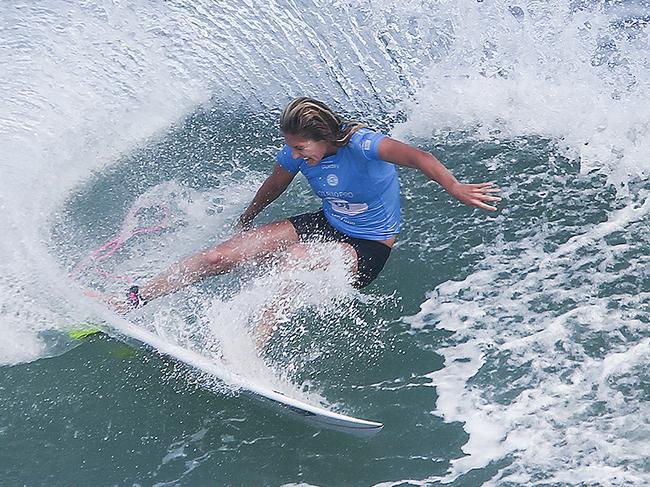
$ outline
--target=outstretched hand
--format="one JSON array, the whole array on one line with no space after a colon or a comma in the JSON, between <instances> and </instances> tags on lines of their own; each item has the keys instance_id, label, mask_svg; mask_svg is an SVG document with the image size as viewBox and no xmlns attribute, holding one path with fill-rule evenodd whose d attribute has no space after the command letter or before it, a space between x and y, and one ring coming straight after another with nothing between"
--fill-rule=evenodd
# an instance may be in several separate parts
<instances>
[{"instance_id":1,"label":"outstretched hand","mask_svg":"<svg viewBox=\"0 0 650 487\"><path fill-rule=\"evenodd\" d=\"M500 197L493 194L500 192L500 188L496 187L493 182L485 182L487 183L472 184L458 183L451 189L450 194L463 203L470 206L474 206L489 211L496 211L497 208L488 203L496 203L501 201Z\"/></svg>"}]
</instances>

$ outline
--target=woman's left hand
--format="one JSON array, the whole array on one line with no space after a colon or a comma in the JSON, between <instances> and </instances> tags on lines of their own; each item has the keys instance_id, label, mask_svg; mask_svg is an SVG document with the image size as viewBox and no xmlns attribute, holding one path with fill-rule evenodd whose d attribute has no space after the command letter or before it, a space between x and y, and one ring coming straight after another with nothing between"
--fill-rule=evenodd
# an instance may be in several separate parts
<instances>
[{"instance_id":1,"label":"woman's left hand","mask_svg":"<svg viewBox=\"0 0 650 487\"><path fill-rule=\"evenodd\" d=\"M496 203L501 201L500 197L493 195L501 190L495 186L493 182L489 182L476 184L467 184L458 182L449 190L450 194L463 203L470 206L474 206L489 211L496 211L497 208L488 203Z\"/></svg>"}]
</instances>

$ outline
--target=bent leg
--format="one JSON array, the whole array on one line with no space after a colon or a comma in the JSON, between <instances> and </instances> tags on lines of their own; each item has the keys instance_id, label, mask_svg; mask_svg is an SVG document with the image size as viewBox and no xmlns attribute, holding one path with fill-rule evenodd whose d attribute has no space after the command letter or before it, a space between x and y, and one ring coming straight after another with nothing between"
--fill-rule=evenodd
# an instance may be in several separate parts
<instances>
[{"instance_id":1,"label":"bent leg","mask_svg":"<svg viewBox=\"0 0 650 487\"><path fill-rule=\"evenodd\" d=\"M274 297L266 304L260 320L254 331L255 342L259 351L263 348L277 327L286 311L290 295L296 290L297 282L287 281ZM284 271L304 266L311 270L318 268L325 268L331 264L331 257L315 251L318 244L307 244L299 243L290 246L282 256L281 267ZM349 267L350 272L354 275L358 272L357 255L355 249L347 243L337 242L336 244L344 251L346 258L346 263Z\"/></svg>"},{"instance_id":2,"label":"bent leg","mask_svg":"<svg viewBox=\"0 0 650 487\"><path fill-rule=\"evenodd\" d=\"M234 236L225 242L186 258L166 271L139 288L143 299L150 300L173 292L211 276L225 273L230 271L242 263L259 261L276 252L281 251L298 242L299 238L292 224L287 220L281 220Z\"/></svg>"}]
</instances>

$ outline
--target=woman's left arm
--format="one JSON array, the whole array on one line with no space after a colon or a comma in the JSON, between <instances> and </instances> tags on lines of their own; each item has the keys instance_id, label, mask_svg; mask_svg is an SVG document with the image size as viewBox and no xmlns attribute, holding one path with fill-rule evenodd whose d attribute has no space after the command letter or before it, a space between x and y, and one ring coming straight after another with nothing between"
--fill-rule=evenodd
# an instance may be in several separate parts
<instances>
[{"instance_id":1,"label":"woman's left arm","mask_svg":"<svg viewBox=\"0 0 650 487\"><path fill-rule=\"evenodd\" d=\"M447 168L432 154L386 136L378 143L377 152L380 159L399 165L418 169L429 178L437 182L450 194L464 204L495 212L497 207L490 205L502 200L493 194L501 190L491 182L472 184L460 183Z\"/></svg>"}]
</instances>

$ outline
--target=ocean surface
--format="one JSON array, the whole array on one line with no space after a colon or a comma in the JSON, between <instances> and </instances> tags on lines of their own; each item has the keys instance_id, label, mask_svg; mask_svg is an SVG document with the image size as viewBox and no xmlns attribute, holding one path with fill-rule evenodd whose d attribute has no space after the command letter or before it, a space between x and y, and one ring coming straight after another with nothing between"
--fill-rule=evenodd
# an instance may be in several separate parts
<instances>
[{"instance_id":1,"label":"ocean surface","mask_svg":"<svg viewBox=\"0 0 650 487\"><path fill-rule=\"evenodd\" d=\"M650 74L649 1L413 0L150 1L114 2L50 0L27 2L4 0L0 12L0 485L25 486L628 486L650 486ZM282 140L276 124L280 109L295 95L319 97L340 112L437 155L458 178L467 182L495 181L504 195L495 214L465 207L415 170L400 168L403 229L381 278L360 293L350 286L342 264L310 272L281 273L274 264L250 265L161 299L127 316L130 322L253 381L355 416L384 422L384 430L369 440L318 429L117 333L120 318L83 294L86 288L119 295L133 282L142 283L185 256L230 237L237 219L271 169ZM279 308L279 327L262 355L256 352L250 332L274 294L288 279L301 285ZM260 224L319 207L306 182L298 177L288 191L256 220ZM90 323L105 331L78 341L70 333Z\"/></svg>"}]
</instances>

